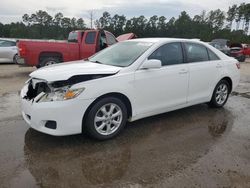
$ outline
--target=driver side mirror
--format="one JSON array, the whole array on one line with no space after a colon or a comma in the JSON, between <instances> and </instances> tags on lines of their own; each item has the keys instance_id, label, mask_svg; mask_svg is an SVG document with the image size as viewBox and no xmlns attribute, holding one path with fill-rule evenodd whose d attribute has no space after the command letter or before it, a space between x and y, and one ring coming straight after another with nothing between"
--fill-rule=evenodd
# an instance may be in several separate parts
<instances>
[{"instance_id":1,"label":"driver side mirror","mask_svg":"<svg viewBox=\"0 0 250 188\"><path fill-rule=\"evenodd\" d=\"M162 65L161 60L155 59L150 59L148 60L147 60L142 64L141 69L157 69L162 67Z\"/></svg>"}]
</instances>

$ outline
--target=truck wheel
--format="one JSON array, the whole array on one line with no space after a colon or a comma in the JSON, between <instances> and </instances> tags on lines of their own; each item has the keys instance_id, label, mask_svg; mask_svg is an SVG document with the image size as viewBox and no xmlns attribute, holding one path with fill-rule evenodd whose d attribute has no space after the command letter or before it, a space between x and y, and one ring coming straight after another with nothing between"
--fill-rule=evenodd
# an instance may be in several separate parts
<instances>
[{"instance_id":1,"label":"truck wheel","mask_svg":"<svg viewBox=\"0 0 250 188\"><path fill-rule=\"evenodd\" d=\"M59 58L55 57L47 57L42 60L37 68L38 68L51 65L54 64L60 63L60 62Z\"/></svg>"}]
</instances>

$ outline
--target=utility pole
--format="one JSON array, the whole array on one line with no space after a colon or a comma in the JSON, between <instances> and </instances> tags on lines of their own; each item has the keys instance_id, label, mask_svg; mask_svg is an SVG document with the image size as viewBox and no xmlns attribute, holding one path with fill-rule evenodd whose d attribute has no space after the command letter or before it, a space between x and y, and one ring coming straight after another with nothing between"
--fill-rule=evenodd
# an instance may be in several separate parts
<instances>
[{"instance_id":1,"label":"utility pole","mask_svg":"<svg viewBox=\"0 0 250 188\"><path fill-rule=\"evenodd\" d=\"M90 25L91 29L93 29L93 25L94 15L93 11L90 11L89 13Z\"/></svg>"}]
</instances>

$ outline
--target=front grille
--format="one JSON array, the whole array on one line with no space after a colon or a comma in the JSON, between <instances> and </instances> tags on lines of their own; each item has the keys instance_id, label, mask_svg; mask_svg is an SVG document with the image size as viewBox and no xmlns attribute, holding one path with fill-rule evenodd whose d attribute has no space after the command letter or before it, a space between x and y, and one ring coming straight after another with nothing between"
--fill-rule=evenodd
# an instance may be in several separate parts
<instances>
[{"instance_id":1,"label":"front grille","mask_svg":"<svg viewBox=\"0 0 250 188\"><path fill-rule=\"evenodd\" d=\"M34 84L34 82L32 80L31 78L31 82L30 80L28 87L28 90L25 97L23 97L29 100L33 99L42 92L47 93L51 92L50 88L49 87L46 82L36 82L36 84ZM32 81L33 83L32 85Z\"/></svg>"}]
</instances>

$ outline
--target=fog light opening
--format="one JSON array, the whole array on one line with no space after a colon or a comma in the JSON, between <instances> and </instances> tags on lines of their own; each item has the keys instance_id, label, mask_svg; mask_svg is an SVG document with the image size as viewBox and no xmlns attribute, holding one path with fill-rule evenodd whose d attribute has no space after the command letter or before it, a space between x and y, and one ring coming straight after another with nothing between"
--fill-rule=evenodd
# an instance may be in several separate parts
<instances>
[{"instance_id":1,"label":"fog light opening","mask_svg":"<svg viewBox=\"0 0 250 188\"><path fill-rule=\"evenodd\" d=\"M57 125L56 121L48 121L45 123L45 127L51 129L56 129L57 127Z\"/></svg>"},{"instance_id":2,"label":"fog light opening","mask_svg":"<svg viewBox=\"0 0 250 188\"><path fill-rule=\"evenodd\" d=\"M27 114L25 114L28 119L30 120L31 118L31 116Z\"/></svg>"}]
</instances>

